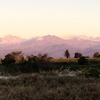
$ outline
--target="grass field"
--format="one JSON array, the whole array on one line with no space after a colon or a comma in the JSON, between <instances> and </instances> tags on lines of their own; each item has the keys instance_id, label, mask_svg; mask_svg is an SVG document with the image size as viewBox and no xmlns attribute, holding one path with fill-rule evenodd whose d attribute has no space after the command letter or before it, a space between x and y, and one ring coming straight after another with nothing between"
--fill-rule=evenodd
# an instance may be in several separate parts
<instances>
[{"instance_id":1,"label":"grass field","mask_svg":"<svg viewBox=\"0 0 100 100\"><path fill-rule=\"evenodd\" d=\"M52 59L49 61L56 63L71 63L69 64L73 63L76 64L74 63L78 63L78 59L80 58L61 58L57 59ZM85 58L88 60L89 64L95 64L100 63L100 58Z\"/></svg>"},{"instance_id":2,"label":"grass field","mask_svg":"<svg viewBox=\"0 0 100 100\"><path fill-rule=\"evenodd\" d=\"M76 77L60 76L61 77L54 75L46 75L46 76L38 74L26 74L14 79L10 79L4 80L6 79L0 79L0 100L100 100L100 78L92 78L80 77Z\"/></svg>"}]
</instances>

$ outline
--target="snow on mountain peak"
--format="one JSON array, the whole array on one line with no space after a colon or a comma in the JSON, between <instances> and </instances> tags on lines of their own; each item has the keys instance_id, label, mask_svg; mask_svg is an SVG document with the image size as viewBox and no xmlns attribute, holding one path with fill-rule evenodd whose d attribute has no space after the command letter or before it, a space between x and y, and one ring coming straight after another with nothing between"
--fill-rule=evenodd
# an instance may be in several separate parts
<instances>
[{"instance_id":1,"label":"snow on mountain peak","mask_svg":"<svg viewBox=\"0 0 100 100\"><path fill-rule=\"evenodd\" d=\"M11 51L18 50L20 50L26 54L30 54L47 53L51 55L49 56L56 57L64 57L64 54L63 54L66 49L68 49L69 50L71 55L74 56L74 53L78 51L83 51L82 53L85 55L91 56L94 52L95 50L100 51L100 39L99 37L95 38L84 36L73 36L70 38L65 40L65 39L52 35L48 35L41 37L37 37L25 40L20 38L20 37L9 35L6 36L2 38L0 38L0 45L1 51L0 51L2 56L7 53Z\"/></svg>"},{"instance_id":2,"label":"snow on mountain peak","mask_svg":"<svg viewBox=\"0 0 100 100\"><path fill-rule=\"evenodd\" d=\"M19 43L23 41L24 40L17 36L7 35L2 38L1 39L0 43L3 44L12 44Z\"/></svg>"}]
</instances>

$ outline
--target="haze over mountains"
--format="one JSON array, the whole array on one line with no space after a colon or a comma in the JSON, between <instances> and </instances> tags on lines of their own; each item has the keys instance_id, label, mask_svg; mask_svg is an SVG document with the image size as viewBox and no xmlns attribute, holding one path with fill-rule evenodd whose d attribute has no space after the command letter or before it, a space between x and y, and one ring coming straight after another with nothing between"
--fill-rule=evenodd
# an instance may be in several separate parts
<instances>
[{"instance_id":1,"label":"haze over mountains","mask_svg":"<svg viewBox=\"0 0 100 100\"><path fill-rule=\"evenodd\" d=\"M0 57L4 57L7 53L9 53L13 51L21 51L26 55L32 54L36 55L40 53L42 54L47 53L48 53L48 55L53 57L56 58L63 58L64 56L64 52L67 48L68 49L71 56L72 57L74 57L74 55L76 52L80 52L81 53L85 56L89 56L92 57L94 53L95 52L100 51L100 37L95 38L91 37L81 36L74 36L66 37L66 39L63 39L59 37L52 35L54 36L49 35L41 37L35 37L34 39L34 37L30 39L23 39L19 37L10 35L6 36L2 38L0 38Z\"/></svg>"}]
</instances>

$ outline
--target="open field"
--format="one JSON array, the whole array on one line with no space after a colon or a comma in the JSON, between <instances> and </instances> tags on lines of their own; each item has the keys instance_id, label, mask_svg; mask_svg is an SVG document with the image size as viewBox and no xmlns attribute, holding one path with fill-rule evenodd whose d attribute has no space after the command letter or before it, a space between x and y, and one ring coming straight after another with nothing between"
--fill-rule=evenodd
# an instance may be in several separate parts
<instances>
[{"instance_id":1,"label":"open field","mask_svg":"<svg viewBox=\"0 0 100 100\"><path fill-rule=\"evenodd\" d=\"M49 61L56 63L66 63L71 64L72 63L77 64L78 63L78 59L80 58L59 58L57 59L52 59ZM89 64L95 64L100 63L100 58L85 58L87 59Z\"/></svg>"}]
</instances>

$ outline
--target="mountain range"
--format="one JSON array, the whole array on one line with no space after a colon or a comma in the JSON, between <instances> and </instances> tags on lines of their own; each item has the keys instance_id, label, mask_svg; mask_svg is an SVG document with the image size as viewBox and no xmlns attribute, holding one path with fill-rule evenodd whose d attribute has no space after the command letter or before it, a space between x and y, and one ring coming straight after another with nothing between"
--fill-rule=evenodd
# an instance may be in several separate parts
<instances>
[{"instance_id":1,"label":"mountain range","mask_svg":"<svg viewBox=\"0 0 100 100\"><path fill-rule=\"evenodd\" d=\"M10 35L8 35L2 38L0 38L0 57L3 57L8 53L15 51L21 51L25 54L23 55L28 55L32 54L36 55L40 53L42 54L46 53L50 56L56 58L62 58L64 57L64 53L66 49L68 49L71 56L72 57L74 57L74 55L77 51L78 52L83 54L81 55L88 56L92 57L94 53L98 51L99 53L100 49L100 37L95 38L91 37L83 36L72 36L69 38L64 39L53 35L48 35L40 37L37 37L33 38L35 37L28 39L23 39L19 37Z\"/></svg>"}]
</instances>

